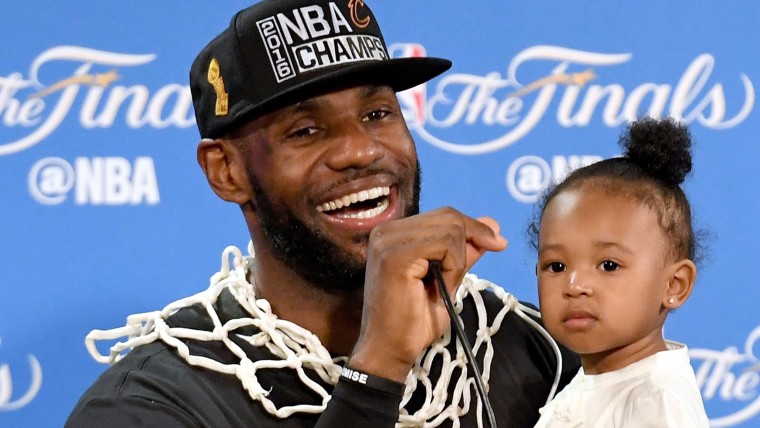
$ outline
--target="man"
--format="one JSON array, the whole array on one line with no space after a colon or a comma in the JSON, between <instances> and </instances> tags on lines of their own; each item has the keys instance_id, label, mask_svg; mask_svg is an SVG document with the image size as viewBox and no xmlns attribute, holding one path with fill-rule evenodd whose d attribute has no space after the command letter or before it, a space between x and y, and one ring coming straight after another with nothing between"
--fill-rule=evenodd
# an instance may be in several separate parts
<instances>
[{"instance_id":1,"label":"man","mask_svg":"<svg viewBox=\"0 0 760 428\"><path fill-rule=\"evenodd\" d=\"M117 362L81 397L66 426L244 427L362 427L441 425L475 426L486 417L474 385L474 370L466 364L461 344L452 338L449 315L429 273L431 261L439 261L449 295L459 298L459 315L482 370L496 418L502 427L532 426L555 381L557 359L548 341L526 321L525 309L500 289L465 273L485 251L502 251L507 244L493 219L472 219L449 207L418 215L420 173L415 148L395 94L424 82L449 69L450 61L433 58L390 59L376 19L362 0L265 0L235 15L229 27L200 52L189 73L201 141L197 150L200 165L217 196L239 205L251 234L251 257L244 257L235 247L225 250L222 268L207 291L171 305L161 312L132 317L127 328L93 333L88 340L129 336L129 340L114 347L106 361ZM578 367L576 358L565 354L563 374L572 375ZM119 352L135 347L122 359Z\"/></svg>"}]
</instances>

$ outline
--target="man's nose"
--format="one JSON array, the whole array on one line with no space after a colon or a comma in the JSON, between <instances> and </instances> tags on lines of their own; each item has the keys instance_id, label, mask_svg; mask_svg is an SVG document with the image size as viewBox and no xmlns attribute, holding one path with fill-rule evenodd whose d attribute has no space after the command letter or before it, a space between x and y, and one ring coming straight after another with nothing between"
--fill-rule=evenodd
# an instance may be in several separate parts
<instances>
[{"instance_id":1,"label":"man's nose","mask_svg":"<svg viewBox=\"0 0 760 428\"><path fill-rule=\"evenodd\" d=\"M327 166L334 170L341 170L353 168L365 168L385 156L385 148L381 141L372 132L368 130L360 123L346 124L335 131L335 135L331 139L326 161Z\"/></svg>"}]
</instances>

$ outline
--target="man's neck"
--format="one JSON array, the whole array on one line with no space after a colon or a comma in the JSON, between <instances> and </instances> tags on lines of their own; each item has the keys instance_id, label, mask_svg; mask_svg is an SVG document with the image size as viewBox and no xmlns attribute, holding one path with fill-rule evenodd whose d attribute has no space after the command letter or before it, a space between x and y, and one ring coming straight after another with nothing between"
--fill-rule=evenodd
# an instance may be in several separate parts
<instances>
[{"instance_id":1,"label":"man's neck","mask_svg":"<svg viewBox=\"0 0 760 428\"><path fill-rule=\"evenodd\" d=\"M350 354L358 338L361 322L363 298L361 292L350 293L346 292L338 292L330 293L302 278L273 257L257 253L250 280L256 289L257 298L264 298L270 303L273 313L281 319L287 320L307 329L316 335L324 346L335 356L346 356Z\"/></svg>"}]
</instances>

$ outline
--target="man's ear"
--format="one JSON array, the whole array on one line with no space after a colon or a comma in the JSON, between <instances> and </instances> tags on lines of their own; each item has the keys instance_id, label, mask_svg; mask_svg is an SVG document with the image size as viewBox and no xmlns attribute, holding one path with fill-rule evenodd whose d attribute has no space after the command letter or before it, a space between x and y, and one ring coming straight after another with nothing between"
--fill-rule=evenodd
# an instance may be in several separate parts
<instances>
[{"instance_id":1,"label":"man's ear","mask_svg":"<svg viewBox=\"0 0 760 428\"><path fill-rule=\"evenodd\" d=\"M688 299L693 289L697 273L697 268L693 261L686 259L682 259L672 265L667 289L663 299L663 306L671 310L678 308Z\"/></svg>"},{"instance_id":2,"label":"man's ear","mask_svg":"<svg viewBox=\"0 0 760 428\"><path fill-rule=\"evenodd\" d=\"M221 199L241 205L250 201L252 197L252 192L243 158L240 151L232 142L222 139L202 139L198 145L197 150L197 160L205 174L210 185L214 191Z\"/></svg>"}]
</instances>

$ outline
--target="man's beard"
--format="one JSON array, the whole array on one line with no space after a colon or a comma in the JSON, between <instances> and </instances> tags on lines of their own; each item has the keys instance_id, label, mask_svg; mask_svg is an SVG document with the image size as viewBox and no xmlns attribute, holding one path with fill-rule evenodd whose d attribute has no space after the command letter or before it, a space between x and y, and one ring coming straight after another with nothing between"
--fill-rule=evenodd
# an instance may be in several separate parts
<instances>
[{"instance_id":1,"label":"man's beard","mask_svg":"<svg viewBox=\"0 0 760 428\"><path fill-rule=\"evenodd\" d=\"M264 236L268 240L274 255L300 276L328 293L352 292L363 288L366 266L366 258L355 256L332 241L319 230L308 226L296 217L291 210L276 206L266 194L255 177L251 176L250 180L254 193L256 211ZM412 200L404 213L404 217L418 214L421 184L421 168L417 161L413 185ZM369 234L354 238L355 243L368 244Z\"/></svg>"}]
</instances>

